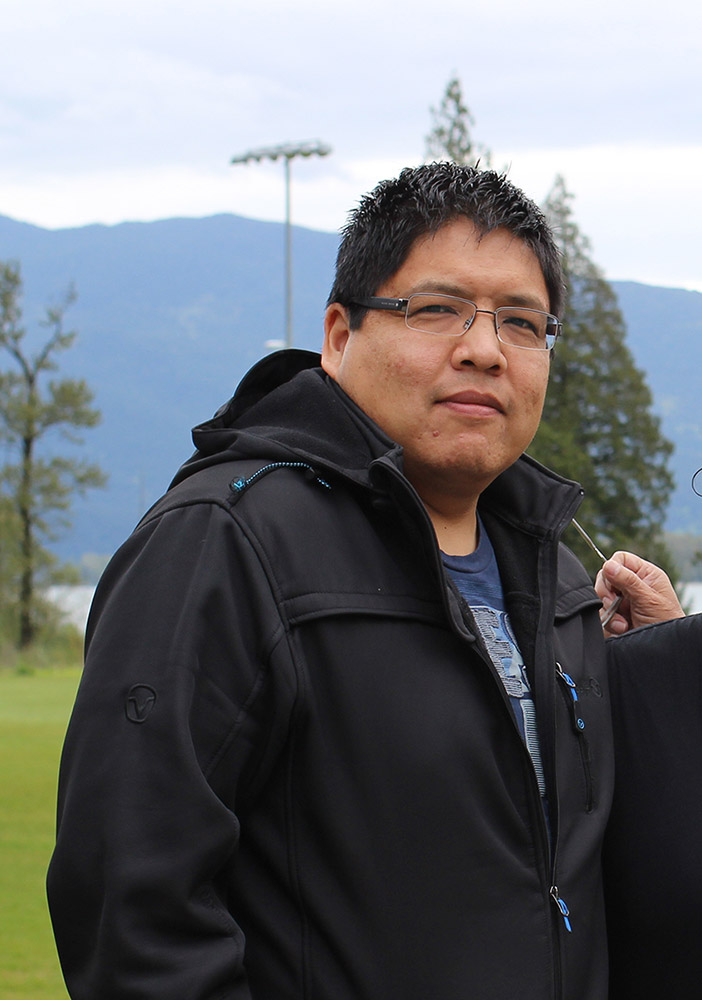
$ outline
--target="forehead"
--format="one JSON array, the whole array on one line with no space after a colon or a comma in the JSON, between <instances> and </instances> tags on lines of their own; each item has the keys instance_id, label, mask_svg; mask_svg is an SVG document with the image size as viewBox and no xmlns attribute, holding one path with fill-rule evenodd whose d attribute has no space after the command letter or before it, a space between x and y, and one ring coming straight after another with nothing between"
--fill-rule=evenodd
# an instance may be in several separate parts
<instances>
[{"instance_id":1,"label":"forehead","mask_svg":"<svg viewBox=\"0 0 702 1000\"><path fill-rule=\"evenodd\" d=\"M483 235L468 218L459 218L446 223L435 232L425 234L416 239L399 269L382 287L382 293L404 295L423 290L443 290L468 297L481 294L497 294L533 297L541 308L548 308L549 297L543 272L536 254L523 240L501 227Z\"/></svg>"}]
</instances>

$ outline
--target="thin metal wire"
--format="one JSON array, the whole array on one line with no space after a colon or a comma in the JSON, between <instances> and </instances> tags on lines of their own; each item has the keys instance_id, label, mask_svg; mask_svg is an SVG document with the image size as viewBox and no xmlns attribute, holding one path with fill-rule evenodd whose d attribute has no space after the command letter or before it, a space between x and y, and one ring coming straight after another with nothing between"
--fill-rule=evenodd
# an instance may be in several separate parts
<instances>
[{"instance_id":1,"label":"thin metal wire","mask_svg":"<svg viewBox=\"0 0 702 1000\"><path fill-rule=\"evenodd\" d=\"M587 543L595 554L601 559L603 563L607 561L607 557L602 552L574 517L572 523L586 543ZM619 594L610 606L601 621L602 628L606 628L617 612L623 600L624 594Z\"/></svg>"}]
</instances>

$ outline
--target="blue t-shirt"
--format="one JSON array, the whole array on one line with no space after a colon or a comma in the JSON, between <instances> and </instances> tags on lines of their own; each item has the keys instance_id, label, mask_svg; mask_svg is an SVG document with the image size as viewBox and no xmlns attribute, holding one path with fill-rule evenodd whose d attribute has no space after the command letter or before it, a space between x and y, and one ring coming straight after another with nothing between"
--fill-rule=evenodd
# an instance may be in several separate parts
<instances>
[{"instance_id":1,"label":"blue t-shirt","mask_svg":"<svg viewBox=\"0 0 702 1000\"><path fill-rule=\"evenodd\" d=\"M542 797L545 796L545 783L537 731L535 708L523 658L518 646L505 606L502 586L494 550L483 525L479 523L479 545L473 553L463 556L453 556L442 553L442 562L461 595L469 605L488 652L508 695L518 726L531 757Z\"/></svg>"}]
</instances>

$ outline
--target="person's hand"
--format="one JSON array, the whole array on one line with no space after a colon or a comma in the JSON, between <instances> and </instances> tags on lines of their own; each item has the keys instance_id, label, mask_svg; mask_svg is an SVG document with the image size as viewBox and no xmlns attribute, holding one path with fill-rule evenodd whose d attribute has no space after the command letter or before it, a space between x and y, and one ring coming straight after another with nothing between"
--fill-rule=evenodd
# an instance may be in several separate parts
<instances>
[{"instance_id":1,"label":"person's hand","mask_svg":"<svg viewBox=\"0 0 702 1000\"><path fill-rule=\"evenodd\" d=\"M611 604L622 594L623 599L616 613L605 628L605 634L620 635L632 628L685 616L673 587L666 573L655 565L630 552L618 551L604 564L595 581L595 590L603 602L601 616L603 620Z\"/></svg>"}]
</instances>

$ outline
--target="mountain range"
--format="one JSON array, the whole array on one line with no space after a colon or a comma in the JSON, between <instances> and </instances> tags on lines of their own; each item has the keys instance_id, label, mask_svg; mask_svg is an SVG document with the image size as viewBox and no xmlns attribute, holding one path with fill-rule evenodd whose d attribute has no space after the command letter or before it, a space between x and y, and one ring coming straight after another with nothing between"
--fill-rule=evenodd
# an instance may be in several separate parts
<instances>
[{"instance_id":1,"label":"mountain range","mask_svg":"<svg viewBox=\"0 0 702 1000\"><path fill-rule=\"evenodd\" d=\"M103 417L100 426L85 433L82 453L109 473L108 487L75 501L72 527L54 547L61 558L78 559L85 553L111 553L169 482L178 465L191 454L190 427L208 418L232 393L247 369L267 351L267 342L284 336L284 226L230 215L212 217L48 230L0 216L0 260L20 262L24 286L23 314L30 344L39 342L45 306L60 303L71 285L79 296L66 314L66 327L79 331L75 345L60 358L60 373L87 379ZM637 364L646 374L665 433L676 445L671 465L677 484L669 509L667 529L702 534L702 502L689 487L693 473L702 465L702 427L698 412L697 358L702 356L702 293L627 282L612 282L628 327L628 343ZM295 347L319 349L325 300L331 285L338 235L293 227L293 323Z\"/></svg>"}]
</instances>

